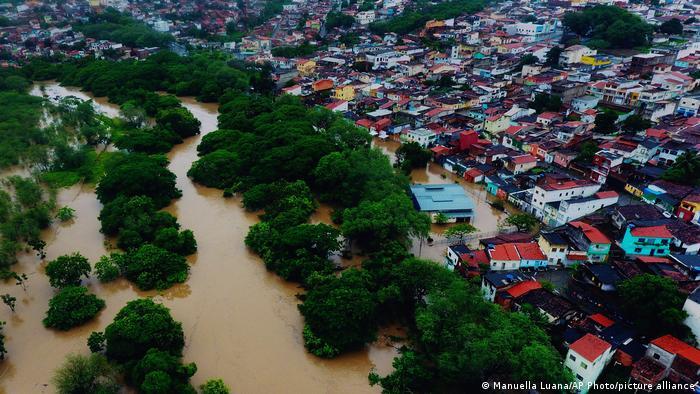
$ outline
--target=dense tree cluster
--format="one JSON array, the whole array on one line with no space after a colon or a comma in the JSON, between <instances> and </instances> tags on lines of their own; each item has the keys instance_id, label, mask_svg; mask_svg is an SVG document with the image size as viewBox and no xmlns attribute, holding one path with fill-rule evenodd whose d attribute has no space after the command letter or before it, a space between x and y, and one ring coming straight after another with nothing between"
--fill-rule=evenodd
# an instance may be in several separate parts
<instances>
[{"instance_id":1,"label":"dense tree cluster","mask_svg":"<svg viewBox=\"0 0 700 394\"><path fill-rule=\"evenodd\" d=\"M624 281L617 287L622 302L624 314L634 323L636 328L643 334L652 338L669 333L686 340L693 336L690 330L684 323L687 313L682 309L685 297L678 289L676 284L672 279L652 274L643 274Z\"/></svg>"},{"instance_id":2,"label":"dense tree cluster","mask_svg":"<svg viewBox=\"0 0 700 394\"><path fill-rule=\"evenodd\" d=\"M276 47L271 50L272 55L275 56L289 58L295 58L308 56L314 53L318 48L315 46L308 43L304 43L297 46L282 46Z\"/></svg>"},{"instance_id":3,"label":"dense tree cluster","mask_svg":"<svg viewBox=\"0 0 700 394\"><path fill-rule=\"evenodd\" d=\"M101 230L104 234L117 237L117 246L125 250L126 254L113 254L102 258L96 267L98 277L102 281L110 281L121 275L134 282L140 288L146 290L155 288L164 289L186 280L189 268L184 256L194 253L197 247L193 233L189 230L180 231L180 226L174 216L166 212L158 210L180 195L180 191L175 188L175 175L166 168L167 162L166 158L139 154L125 154L115 158L106 168L106 172L95 191L104 205L100 213Z\"/></svg>"},{"instance_id":4,"label":"dense tree cluster","mask_svg":"<svg viewBox=\"0 0 700 394\"><path fill-rule=\"evenodd\" d=\"M407 174L411 172L414 168L425 168L432 157L431 152L427 149L424 148L416 142L407 142L409 143L404 143L395 151L396 161L396 166L402 169L403 172Z\"/></svg>"},{"instance_id":5,"label":"dense tree cluster","mask_svg":"<svg viewBox=\"0 0 700 394\"><path fill-rule=\"evenodd\" d=\"M533 102L529 104L530 108L535 110L538 114L546 111L558 112L561 110L562 102L561 97L555 95L551 95L544 93L539 93L535 95Z\"/></svg>"},{"instance_id":6,"label":"dense tree cluster","mask_svg":"<svg viewBox=\"0 0 700 394\"><path fill-rule=\"evenodd\" d=\"M662 177L666 180L677 183L691 185L696 185L700 184L700 156L695 152L685 152L684 154L677 158L675 162L665 171Z\"/></svg>"},{"instance_id":7,"label":"dense tree cluster","mask_svg":"<svg viewBox=\"0 0 700 394\"><path fill-rule=\"evenodd\" d=\"M78 286L68 286L60 290L60 292L49 301L49 309L42 323L47 327L62 330L66 330L83 324L95 317L99 311L105 307L105 302L93 294L89 294L86 287Z\"/></svg>"},{"instance_id":8,"label":"dense tree cluster","mask_svg":"<svg viewBox=\"0 0 700 394\"><path fill-rule=\"evenodd\" d=\"M85 36L101 40L108 40L121 43L131 47L162 47L173 41L173 37L169 34L161 33L154 30L145 24L137 21L126 15L119 12L112 8L108 8L103 12L94 14L87 23L74 25L75 30L82 32Z\"/></svg>"},{"instance_id":9,"label":"dense tree cluster","mask_svg":"<svg viewBox=\"0 0 700 394\"><path fill-rule=\"evenodd\" d=\"M106 327L104 333L94 332L88 341L89 346L94 353L104 351L108 359L121 365L128 384L144 393L197 393L188 381L198 369L194 363L183 364L181 360L184 343L184 335L181 324L173 319L168 308L149 299L139 299L128 302L116 315L113 322Z\"/></svg>"},{"instance_id":10,"label":"dense tree cluster","mask_svg":"<svg viewBox=\"0 0 700 394\"><path fill-rule=\"evenodd\" d=\"M453 18L463 14L471 14L479 11L484 8L487 1L479 0L451 0L437 3L425 2L418 2L416 7L410 10L406 10L398 16L385 21L375 22L370 25L370 30L376 34L384 34L388 32L392 32L402 35L412 32L424 26L425 23L430 20L441 20Z\"/></svg>"},{"instance_id":11,"label":"dense tree cluster","mask_svg":"<svg viewBox=\"0 0 700 394\"><path fill-rule=\"evenodd\" d=\"M157 102L152 93L162 91L181 96L195 96L202 101L213 102L225 93L230 91L237 92L253 90L260 92L269 92L273 86L267 66L256 66L232 60L220 53L196 53L187 57L181 57L169 51L161 51L142 61L122 61L116 62L89 58L58 63L53 63L39 59L33 61L23 68L26 75L35 80L56 79L66 85L79 86L99 97L106 96L112 103L121 104L133 100L149 111L149 115L156 115L152 108ZM167 103L161 103L155 108L163 110Z\"/></svg>"},{"instance_id":12,"label":"dense tree cluster","mask_svg":"<svg viewBox=\"0 0 700 394\"><path fill-rule=\"evenodd\" d=\"M57 393L62 394L89 393L114 394L119 393L119 373L116 367L110 363L102 354L92 354L88 356L78 355L69 355L61 367L55 372L52 382L56 388Z\"/></svg>"},{"instance_id":13,"label":"dense tree cluster","mask_svg":"<svg viewBox=\"0 0 700 394\"><path fill-rule=\"evenodd\" d=\"M268 267L286 279L302 282L307 291L299 308L305 318L304 339L307 350L321 357L333 357L372 341L380 324L397 320L416 329L418 342L396 361L400 372L384 378L372 377L389 392L426 391L432 384L457 391L466 389L474 382L497 376L508 380L533 379L560 382L569 380L561 365L561 360L545 333L523 314L509 314L486 302L472 285L435 263L410 258L406 250L411 238L427 234L430 218L417 212L407 194L407 178L396 173L387 157L381 151L369 148L369 136L328 111L304 108L295 98L282 97L273 102L263 97L248 95L222 99L219 121L221 129L204 137L198 149L201 156L189 173L195 181L221 188L231 188L243 193L243 205L250 211L262 211L261 222L251 227L245 244L262 257ZM341 236L371 255L361 270L350 269L337 276L328 257L341 249ZM326 224L308 224L308 219L316 208L314 197L335 207L333 218L340 230ZM487 353L486 344L498 337L509 337L520 332L526 334ZM404 162L413 160L420 152L405 152ZM450 331L456 327L465 327L456 338ZM470 351L479 353L463 359Z\"/></svg>"},{"instance_id":14,"label":"dense tree cluster","mask_svg":"<svg viewBox=\"0 0 700 394\"><path fill-rule=\"evenodd\" d=\"M579 35L591 39L587 44L599 48L632 48L645 45L649 42L650 37L653 32L653 27L645 22L639 17L620 7L604 5L597 5L578 12L568 12L564 15L563 24L570 30Z\"/></svg>"},{"instance_id":15,"label":"dense tree cluster","mask_svg":"<svg viewBox=\"0 0 700 394\"><path fill-rule=\"evenodd\" d=\"M661 33L678 35L682 34L684 29L682 24L680 20L676 18L673 18L669 20L664 22L660 25L658 29Z\"/></svg>"},{"instance_id":16,"label":"dense tree cluster","mask_svg":"<svg viewBox=\"0 0 700 394\"><path fill-rule=\"evenodd\" d=\"M3 179L0 191L0 276L4 278L13 276L9 271L12 265L16 263L16 253L26 246L33 248L39 256L43 256L44 243L41 239L41 230L47 228L51 222L51 213L54 208L54 202L48 198L41 186L31 179L14 176Z\"/></svg>"},{"instance_id":17,"label":"dense tree cluster","mask_svg":"<svg viewBox=\"0 0 700 394\"><path fill-rule=\"evenodd\" d=\"M82 277L88 278L91 271L91 266L88 259L78 253L70 255L63 255L49 262L46 266L45 270L46 274L49 278L50 285L57 288L63 288L69 286L76 286L80 285Z\"/></svg>"},{"instance_id":18,"label":"dense tree cluster","mask_svg":"<svg viewBox=\"0 0 700 394\"><path fill-rule=\"evenodd\" d=\"M47 145L47 135L39 126L39 119L41 115L42 102L40 98L31 96L25 93L29 83L14 71L0 70L0 107L4 110L0 111L0 169L18 164L22 161L31 160Z\"/></svg>"},{"instance_id":19,"label":"dense tree cluster","mask_svg":"<svg viewBox=\"0 0 700 394\"><path fill-rule=\"evenodd\" d=\"M385 258L364 265L375 277L378 284L388 286L377 293L383 297L379 308L403 312L415 329L414 343L394 360L394 371L387 376L370 375L371 382L380 384L385 392L464 392L484 381L493 380L515 382L530 380L552 383L570 382L572 378L561 365L561 357L549 342L547 334L539 328L525 314L505 312L496 305L484 301L479 289L434 263L412 259L405 260L398 265Z\"/></svg>"},{"instance_id":20,"label":"dense tree cluster","mask_svg":"<svg viewBox=\"0 0 700 394\"><path fill-rule=\"evenodd\" d=\"M340 12L329 12L326 17L325 26L329 30L337 27L346 29L352 27L355 21L353 17L344 13Z\"/></svg>"}]
</instances>

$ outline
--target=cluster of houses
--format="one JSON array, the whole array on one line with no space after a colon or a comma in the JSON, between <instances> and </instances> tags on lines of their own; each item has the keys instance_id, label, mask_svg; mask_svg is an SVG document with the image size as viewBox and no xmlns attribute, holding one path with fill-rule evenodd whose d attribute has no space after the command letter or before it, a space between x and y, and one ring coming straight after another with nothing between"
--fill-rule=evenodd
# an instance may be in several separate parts
<instances>
[{"instance_id":1,"label":"cluster of houses","mask_svg":"<svg viewBox=\"0 0 700 394\"><path fill-rule=\"evenodd\" d=\"M533 306L560 335L566 366L583 386L596 381L612 366L625 368L627 380L654 385L660 382L695 383L700 372L700 349L669 334L651 339L639 335L621 310L617 288L624 281L645 273L671 279L686 297L687 326L700 337L700 243L700 189L693 180L671 182L663 176L683 154L697 152L700 145L699 95L700 26L692 16L699 10L690 2L662 2L658 5L615 3L657 25L676 17L684 25L684 35L656 34L648 51L596 50L584 42L561 45L567 38L561 22L563 13L587 5L587 1L544 4L518 1L499 4L472 15L428 22L418 33L374 35L370 22L353 7L343 12L356 18L353 28L324 31L328 43L310 55L287 59L263 51L247 56L248 61L271 62L283 93L298 96L310 105L320 105L342 114L380 139L416 143L431 151L434 163L463 182L481 184L491 200L500 199L510 213L525 212L540 220L542 229L535 234L517 232L478 239L478 245L459 241L446 247L445 265L468 278L480 277L484 298L514 312ZM451 222L474 222L476 211L462 184L412 184L411 191L416 209ZM611 124L604 125L599 114L616 114ZM354 44L342 43L341 36L355 35ZM559 278L555 286L547 282L550 275ZM376 19L386 17L374 11Z\"/></svg>"}]
</instances>

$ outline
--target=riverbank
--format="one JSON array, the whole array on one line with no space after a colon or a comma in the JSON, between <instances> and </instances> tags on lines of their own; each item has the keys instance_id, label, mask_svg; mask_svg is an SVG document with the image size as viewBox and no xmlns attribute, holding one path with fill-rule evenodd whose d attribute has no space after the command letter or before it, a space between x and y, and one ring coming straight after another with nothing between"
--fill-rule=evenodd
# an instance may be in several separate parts
<instances>
[{"instance_id":1,"label":"riverbank","mask_svg":"<svg viewBox=\"0 0 700 394\"><path fill-rule=\"evenodd\" d=\"M171 309L173 317L182 323L186 338L184 361L197 363L198 371L192 380L195 386L212 377L222 377L236 393L282 393L291 392L318 393L377 393L379 389L368 385L367 375L373 367L381 374L389 372L396 349L381 339L364 350L330 360L319 359L305 352L301 331L303 326L295 295L302 290L268 272L258 257L248 251L243 242L249 226L257 222L257 216L242 209L239 198L223 199L220 191L193 184L185 175L196 157L196 148L202 136L217 128L217 108L215 104L202 104L191 98L182 98L183 104L202 122L202 134L176 146L169 154L170 170L177 175L177 187L183 191L183 196L166 209L176 215L182 226L193 230L198 241L198 253L189 257L191 271L188 281L163 292L140 292L124 279L104 285L92 279L86 283L92 292L106 300L107 306L95 320L65 333L45 329L41 322L53 292L43 271L43 266L33 254L22 255L16 269L30 276L27 292L8 282L6 291L18 298L17 311L13 314L7 309L0 309L0 320L6 320L8 357L0 366L0 393L33 392L52 392L49 382L53 372L69 353L87 353L86 339L90 332L102 330L129 300L150 295ZM63 254L78 251L94 262L108 251L97 218L101 207L91 186L76 186L59 191L58 206L68 205L77 211L73 223L52 225L42 236L46 241L47 262ZM83 99L90 98L85 92L51 83L44 90L49 97L73 95ZM107 115L119 114L117 106L98 100L95 106ZM397 335L392 329L386 334Z\"/></svg>"}]
</instances>

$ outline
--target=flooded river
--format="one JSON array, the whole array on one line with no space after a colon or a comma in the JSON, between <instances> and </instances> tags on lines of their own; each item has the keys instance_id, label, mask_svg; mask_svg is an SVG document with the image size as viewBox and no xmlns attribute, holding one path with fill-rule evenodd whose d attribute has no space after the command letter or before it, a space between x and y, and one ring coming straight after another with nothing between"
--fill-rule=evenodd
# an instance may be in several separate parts
<instances>
[{"instance_id":1,"label":"flooded river","mask_svg":"<svg viewBox=\"0 0 700 394\"><path fill-rule=\"evenodd\" d=\"M150 295L170 308L175 319L182 322L186 338L184 362L196 362L199 369L192 382L197 385L212 377L222 377L236 393L372 393L380 391L368 385L367 374L374 367L381 373L388 373L396 350L379 341L366 349L334 360L322 360L308 354L303 347L302 324L295 295L302 290L268 272L259 258L246 249L243 241L248 229L258 218L242 209L239 199L223 199L220 191L195 185L185 176L192 162L197 159L196 147L201 137L194 137L175 147L170 154L170 168L177 176L177 184L184 196L168 208L184 227L194 230L199 246L198 253L190 257L191 273L187 282L163 292L140 292L124 279L105 285L93 279L87 282L89 289L107 302L106 309L92 322L64 333L45 329L41 322L48 307L48 301L54 294L43 271L43 264L32 254L23 255L15 269L30 276L26 292L10 283L2 284L2 293L9 293L18 298L16 313L0 307L0 320L8 321L5 329L8 358L0 364L0 393L22 393L53 392L50 381L53 371L69 353L87 353L86 340L90 332L103 329L129 300ZM71 223L54 225L43 234L47 244L47 261L64 254L78 251L94 262L108 251L108 245L99 230L98 214L101 207L91 186L76 186L58 192L58 206L69 206L76 210L76 217ZM182 102L202 123L202 135L216 129L217 105L200 103L186 97ZM46 85L46 95L90 97L77 89L61 87L54 83ZM118 107L97 99L98 109L111 116L118 114ZM42 94L36 87L33 94Z\"/></svg>"}]
</instances>

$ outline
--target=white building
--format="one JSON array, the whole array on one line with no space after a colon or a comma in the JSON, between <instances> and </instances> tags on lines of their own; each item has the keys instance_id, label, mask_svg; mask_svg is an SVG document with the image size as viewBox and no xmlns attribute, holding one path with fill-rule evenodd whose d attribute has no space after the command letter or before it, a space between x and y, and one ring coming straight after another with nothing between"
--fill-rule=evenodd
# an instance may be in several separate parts
<instances>
[{"instance_id":1,"label":"white building","mask_svg":"<svg viewBox=\"0 0 700 394\"><path fill-rule=\"evenodd\" d=\"M589 48L583 45L573 45L563 50L560 56L560 63L563 65L570 65L580 63L583 56L593 56L597 54L597 50Z\"/></svg>"},{"instance_id":2,"label":"white building","mask_svg":"<svg viewBox=\"0 0 700 394\"><path fill-rule=\"evenodd\" d=\"M598 210L608 206L614 205L618 202L619 196L615 191L607 191L597 193L592 196L566 200L559 202L556 211L555 217L551 217L550 214L545 214L542 220L545 224L553 227L557 227L591 214Z\"/></svg>"},{"instance_id":3,"label":"white building","mask_svg":"<svg viewBox=\"0 0 700 394\"><path fill-rule=\"evenodd\" d=\"M681 98L677 105L675 112L679 115L689 117L693 117L697 115L700 107L700 96L686 96Z\"/></svg>"},{"instance_id":4,"label":"white building","mask_svg":"<svg viewBox=\"0 0 700 394\"><path fill-rule=\"evenodd\" d=\"M700 292L697 288L694 292L689 295L684 304L683 309L688 315L684 322L691 330L696 337L700 337Z\"/></svg>"},{"instance_id":5,"label":"white building","mask_svg":"<svg viewBox=\"0 0 700 394\"><path fill-rule=\"evenodd\" d=\"M612 357L613 353L611 344L604 340L596 336L589 333L571 344L567 353L564 365L571 371L574 376L576 381L583 383L582 388L579 392L584 394L588 392L589 388L589 384L595 383L605 367Z\"/></svg>"},{"instance_id":6,"label":"white building","mask_svg":"<svg viewBox=\"0 0 700 394\"><path fill-rule=\"evenodd\" d=\"M533 213L539 219L543 219L544 216L545 204L558 202L580 198L588 197L592 196L599 191L601 185L587 180L568 180L564 181L560 180L543 185L537 185L533 190L531 202Z\"/></svg>"},{"instance_id":7,"label":"white building","mask_svg":"<svg viewBox=\"0 0 700 394\"><path fill-rule=\"evenodd\" d=\"M430 143L434 142L436 138L436 134L432 131L424 128L419 128L421 129L412 130L401 136L402 142L416 142L423 147L427 147Z\"/></svg>"},{"instance_id":8,"label":"white building","mask_svg":"<svg viewBox=\"0 0 700 394\"><path fill-rule=\"evenodd\" d=\"M362 11L357 13L356 16L356 20L362 25L366 25L371 23L375 21L376 17L376 14L374 10L371 10L367 11Z\"/></svg>"}]
</instances>

